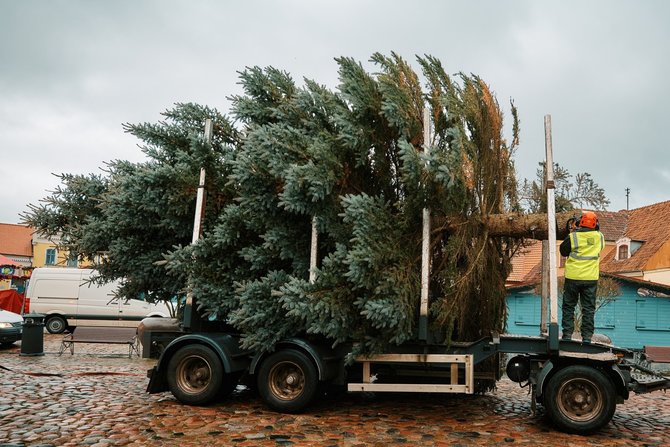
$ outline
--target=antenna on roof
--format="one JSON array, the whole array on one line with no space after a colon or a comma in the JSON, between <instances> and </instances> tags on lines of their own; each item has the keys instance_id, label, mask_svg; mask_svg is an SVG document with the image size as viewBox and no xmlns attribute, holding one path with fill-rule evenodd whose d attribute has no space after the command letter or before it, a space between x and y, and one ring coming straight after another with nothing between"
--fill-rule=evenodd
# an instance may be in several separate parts
<instances>
[{"instance_id":1,"label":"antenna on roof","mask_svg":"<svg viewBox=\"0 0 670 447\"><path fill-rule=\"evenodd\" d=\"M625 190L626 194L626 209L628 212L629 208L629 204L630 188L627 187Z\"/></svg>"}]
</instances>

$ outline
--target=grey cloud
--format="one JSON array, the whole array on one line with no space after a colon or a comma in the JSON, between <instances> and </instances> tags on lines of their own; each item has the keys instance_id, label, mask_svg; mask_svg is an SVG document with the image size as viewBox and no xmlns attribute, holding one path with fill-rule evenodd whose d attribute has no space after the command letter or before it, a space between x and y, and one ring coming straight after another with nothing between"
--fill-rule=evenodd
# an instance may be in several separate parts
<instances>
[{"instance_id":1,"label":"grey cloud","mask_svg":"<svg viewBox=\"0 0 670 447\"><path fill-rule=\"evenodd\" d=\"M555 159L574 173L589 171L612 199L612 209L625 208L624 188L631 187L631 207L668 199L670 157L663 134L668 122L669 87L666 79L670 62L666 55L670 41L670 3L660 0L633 2L617 0L543 2L539 1L363 1L249 0L245 1L115 0L0 0L0 153L11 160L0 165L2 180L0 222L16 222L18 213L41 198L56 184L49 172L95 172L105 161L115 158L139 160L143 157L132 138L122 133L122 122L154 121L175 102L195 101L227 111L227 96L239 92L236 72L250 65L273 66L289 71L297 80L307 77L334 88L338 84L334 56L352 56L365 63L374 51L395 51L413 62L415 54L431 54L441 59L449 72L475 72L491 85L504 109L512 97L521 113L522 139L517 154L519 177L534 178L537 164L544 156L543 115L553 115Z\"/></svg>"}]
</instances>

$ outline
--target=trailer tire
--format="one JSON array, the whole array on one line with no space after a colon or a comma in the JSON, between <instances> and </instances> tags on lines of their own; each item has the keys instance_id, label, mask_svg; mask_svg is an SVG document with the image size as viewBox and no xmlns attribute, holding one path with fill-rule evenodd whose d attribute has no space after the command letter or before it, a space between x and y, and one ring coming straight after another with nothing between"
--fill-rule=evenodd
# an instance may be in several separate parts
<instances>
[{"instance_id":1,"label":"trailer tire","mask_svg":"<svg viewBox=\"0 0 670 447\"><path fill-rule=\"evenodd\" d=\"M206 346L200 345L187 345L175 352L168 364L167 376L168 386L173 395L181 402L188 405L206 405L221 397L228 388L223 386L224 371L221 361L216 353ZM234 386L228 390L232 392Z\"/></svg>"},{"instance_id":2,"label":"trailer tire","mask_svg":"<svg viewBox=\"0 0 670 447\"><path fill-rule=\"evenodd\" d=\"M591 433L601 428L610 421L615 411L616 403L616 392L613 384L605 374L597 369L591 367L579 365L572 365L563 368L556 372L549 380L544 397L545 407L552 422L562 431L583 435Z\"/></svg>"},{"instance_id":3,"label":"trailer tire","mask_svg":"<svg viewBox=\"0 0 670 447\"><path fill-rule=\"evenodd\" d=\"M316 368L312 361L302 352L295 350L283 350L273 354L263 361L259 371L257 382L259 393L269 407L276 411L287 413L297 413L302 411L310 404L317 394L319 382Z\"/></svg>"}]
</instances>

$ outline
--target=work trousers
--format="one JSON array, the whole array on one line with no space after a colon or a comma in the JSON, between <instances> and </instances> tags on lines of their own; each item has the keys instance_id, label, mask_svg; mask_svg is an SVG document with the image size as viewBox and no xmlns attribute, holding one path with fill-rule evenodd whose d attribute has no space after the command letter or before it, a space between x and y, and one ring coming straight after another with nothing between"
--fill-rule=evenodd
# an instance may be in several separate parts
<instances>
[{"instance_id":1,"label":"work trousers","mask_svg":"<svg viewBox=\"0 0 670 447\"><path fill-rule=\"evenodd\" d=\"M582 311L581 332L583 340L590 340L594 332L594 319L596 303L597 280L574 280L565 278L562 309L562 323L563 337L570 337L574 330L574 311L578 302L580 302Z\"/></svg>"}]
</instances>

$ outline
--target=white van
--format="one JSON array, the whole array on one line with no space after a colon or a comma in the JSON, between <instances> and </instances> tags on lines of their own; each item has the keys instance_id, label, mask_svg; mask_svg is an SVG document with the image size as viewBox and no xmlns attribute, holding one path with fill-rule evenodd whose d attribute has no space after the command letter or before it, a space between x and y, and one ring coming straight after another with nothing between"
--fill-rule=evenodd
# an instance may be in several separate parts
<instances>
[{"instance_id":1,"label":"white van","mask_svg":"<svg viewBox=\"0 0 670 447\"><path fill-rule=\"evenodd\" d=\"M170 317L170 310L167 304L151 304L141 300L118 298L114 295L120 283L114 282L100 286L89 282L95 271L91 269L63 268L35 268L32 273L27 290L26 295L30 300L30 312L45 314L45 325L49 333L59 333L77 326L112 326L137 327L142 319L148 317Z\"/></svg>"}]
</instances>

